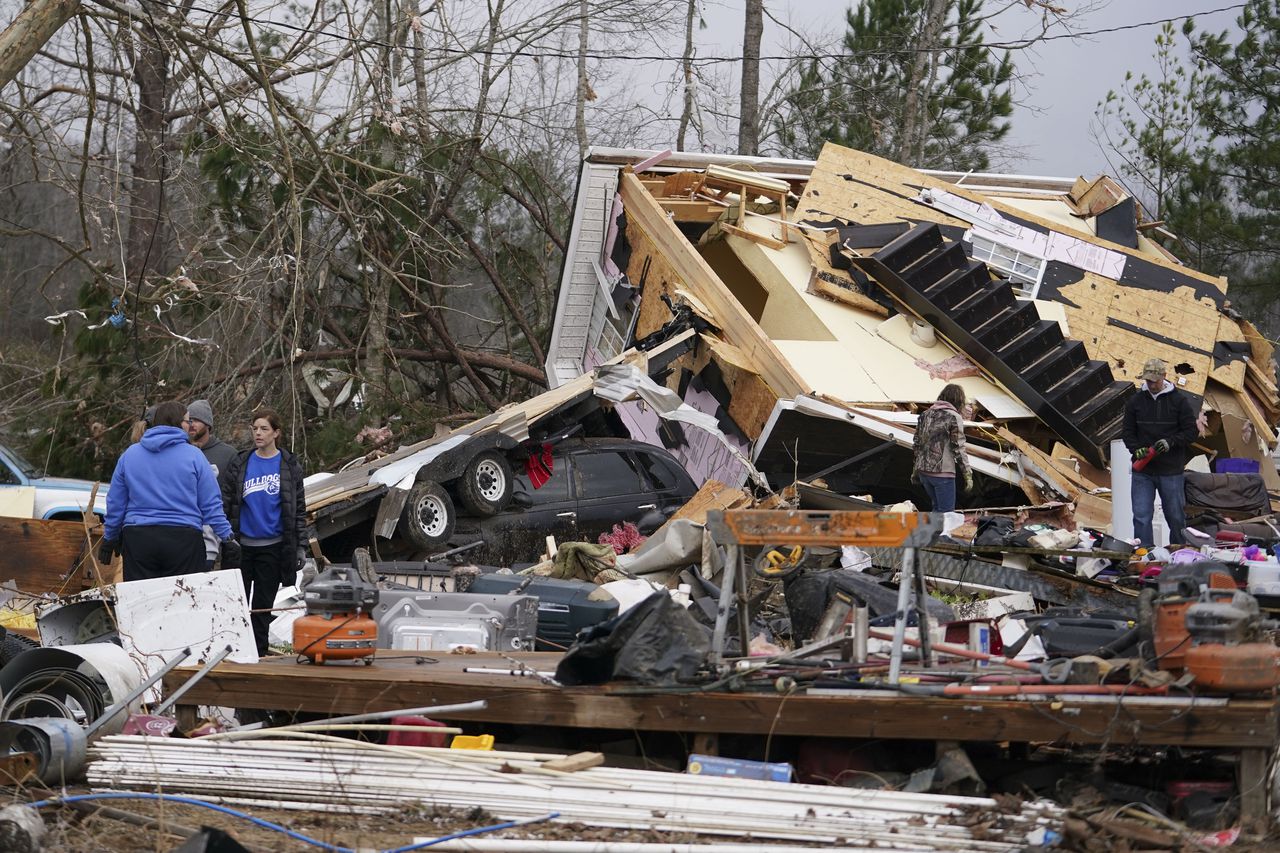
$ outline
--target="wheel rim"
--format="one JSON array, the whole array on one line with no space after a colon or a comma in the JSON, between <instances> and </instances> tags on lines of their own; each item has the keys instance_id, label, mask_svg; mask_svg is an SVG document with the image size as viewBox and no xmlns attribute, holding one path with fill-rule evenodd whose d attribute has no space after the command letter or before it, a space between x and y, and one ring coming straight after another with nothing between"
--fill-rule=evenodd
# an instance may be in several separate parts
<instances>
[{"instance_id":1,"label":"wheel rim","mask_svg":"<svg viewBox=\"0 0 1280 853\"><path fill-rule=\"evenodd\" d=\"M506 476L500 464L492 460L486 459L480 461L476 468L475 477L475 484L480 495L487 501L496 502L503 496L506 490Z\"/></svg>"},{"instance_id":2,"label":"wheel rim","mask_svg":"<svg viewBox=\"0 0 1280 853\"><path fill-rule=\"evenodd\" d=\"M417 501L416 514L419 526L427 537L438 537L443 535L448 525L448 511L442 499L434 495L425 495Z\"/></svg>"}]
</instances>

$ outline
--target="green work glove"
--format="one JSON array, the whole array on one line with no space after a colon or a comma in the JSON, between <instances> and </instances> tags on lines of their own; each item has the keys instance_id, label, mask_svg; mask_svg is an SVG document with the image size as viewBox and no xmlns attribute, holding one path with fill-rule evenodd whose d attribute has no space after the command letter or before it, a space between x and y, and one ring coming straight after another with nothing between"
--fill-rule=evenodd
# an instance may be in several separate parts
<instances>
[{"instance_id":1,"label":"green work glove","mask_svg":"<svg viewBox=\"0 0 1280 853\"><path fill-rule=\"evenodd\" d=\"M966 493L972 492L973 488L973 475L971 470L965 469L963 476L963 488Z\"/></svg>"},{"instance_id":2,"label":"green work glove","mask_svg":"<svg viewBox=\"0 0 1280 853\"><path fill-rule=\"evenodd\" d=\"M1170 443L1165 439L1160 439L1153 446L1157 454L1167 453L1170 449Z\"/></svg>"},{"instance_id":3,"label":"green work glove","mask_svg":"<svg viewBox=\"0 0 1280 853\"><path fill-rule=\"evenodd\" d=\"M1133 459L1136 461L1143 459L1149 452L1149 447L1139 447L1133 451Z\"/></svg>"}]
</instances>

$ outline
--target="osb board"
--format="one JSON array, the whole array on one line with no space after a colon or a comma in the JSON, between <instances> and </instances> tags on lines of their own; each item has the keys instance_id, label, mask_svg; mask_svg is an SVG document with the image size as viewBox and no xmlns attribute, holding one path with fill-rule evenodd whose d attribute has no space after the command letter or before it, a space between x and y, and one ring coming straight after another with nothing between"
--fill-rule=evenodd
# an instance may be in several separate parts
<instances>
[{"instance_id":1,"label":"osb board","mask_svg":"<svg viewBox=\"0 0 1280 853\"><path fill-rule=\"evenodd\" d=\"M1253 363L1259 367L1274 385L1277 380L1276 367L1273 359L1274 347L1258 330L1249 320L1240 319L1239 323L1244 339L1250 343Z\"/></svg>"},{"instance_id":2,"label":"osb board","mask_svg":"<svg viewBox=\"0 0 1280 853\"><path fill-rule=\"evenodd\" d=\"M729 416L751 442L758 440L769 417L776 406L778 399L763 380L754 372L735 367L722 368L723 375L731 396L728 411Z\"/></svg>"},{"instance_id":3,"label":"osb board","mask_svg":"<svg viewBox=\"0 0 1280 853\"><path fill-rule=\"evenodd\" d=\"M773 344L651 196L633 173L625 172L621 175L619 189L627 215L628 238L635 248L641 232L659 249L670 272L670 278L689 290L713 313L726 340L738 347L775 394L789 399L808 390L799 376L786 362ZM639 252L634 249L628 275L639 272L636 262ZM645 302L658 302L647 294L642 294L642 314ZM650 280L656 271L650 268Z\"/></svg>"},{"instance_id":4,"label":"osb board","mask_svg":"<svg viewBox=\"0 0 1280 853\"><path fill-rule=\"evenodd\" d=\"M707 513L713 510L724 510L749 506L751 502L750 497L741 489L730 487L717 480L711 479L705 482L695 495L670 517L667 523L679 519L685 519L705 525Z\"/></svg>"},{"instance_id":5,"label":"osb board","mask_svg":"<svg viewBox=\"0 0 1280 853\"><path fill-rule=\"evenodd\" d=\"M1243 390L1247 365L1243 359L1234 359L1214 368L1211 372L1212 378L1238 392ZM1245 336L1237 321L1225 315L1220 315L1218 324L1216 340L1224 342L1237 343L1246 343Z\"/></svg>"},{"instance_id":6,"label":"osb board","mask_svg":"<svg viewBox=\"0 0 1280 853\"><path fill-rule=\"evenodd\" d=\"M1145 360L1161 357L1170 367L1185 364L1192 372L1178 374L1187 380L1182 389L1197 395L1203 394L1204 383L1213 369L1212 347L1217 339L1220 315L1216 308L1196 300L1191 288L1181 288L1169 294L1153 294L1143 289L1126 286L1100 275L1085 272L1080 282L1059 288L1072 338L1083 341L1091 357L1110 362L1114 378L1138 381ZM1152 335L1142 335L1108 322L1109 318L1148 330Z\"/></svg>"},{"instance_id":7,"label":"osb board","mask_svg":"<svg viewBox=\"0 0 1280 853\"><path fill-rule=\"evenodd\" d=\"M1120 378L1134 378L1141 370L1141 363L1154 355L1176 363L1186 363L1194 370L1187 378L1186 390L1199 394L1213 365L1209 353L1217 336L1219 314L1212 298L1195 298L1195 289L1225 293L1225 280L1130 250L1081 232L1066 232L1060 224L987 196L930 177L882 158L828 144L823 148L796 211L797 219L841 218L866 224L905 221L930 221L966 229L970 224L912 200L921 187L933 187L992 207L1003 214L1139 260L1171 282L1186 282L1188 286L1156 291L1121 284L1097 274L1082 271L1080 280L1058 288L1074 338L1084 341L1091 357L1109 360ZM821 267L825 248L809 244L815 267ZM1108 316L1141 328L1141 332L1107 324ZM1186 352L1186 344L1200 352Z\"/></svg>"}]
</instances>

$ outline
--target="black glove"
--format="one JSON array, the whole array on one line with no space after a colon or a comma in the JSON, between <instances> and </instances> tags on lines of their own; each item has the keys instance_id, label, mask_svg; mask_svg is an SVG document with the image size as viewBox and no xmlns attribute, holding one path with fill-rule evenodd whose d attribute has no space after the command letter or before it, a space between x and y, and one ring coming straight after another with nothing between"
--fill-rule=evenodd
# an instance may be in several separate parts
<instances>
[{"instance_id":1,"label":"black glove","mask_svg":"<svg viewBox=\"0 0 1280 853\"><path fill-rule=\"evenodd\" d=\"M1135 462L1145 458L1150 449L1150 448L1144 446L1138 448L1133 451L1133 458Z\"/></svg>"},{"instance_id":2,"label":"black glove","mask_svg":"<svg viewBox=\"0 0 1280 853\"><path fill-rule=\"evenodd\" d=\"M242 553L240 543L233 538L222 541L221 546L221 567L224 569L241 569Z\"/></svg>"},{"instance_id":3,"label":"black glove","mask_svg":"<svg viewBox=\"0 0 1280 853\"><path fill-rule=\"evenodd\" d=\"M302 570L306 560L310 555L307 549L304 547L299 546L296 551L295 572Z\"/></svg>"},{"instance_id":4,"label":"black glove","mask_svg":"<svg viewBox=\"0 0 1280 853\"><path fill-rule=\"evenodd\" d=\"M97 556L98 562L105 565L111 563L119 549L119 541L103 538L100 543Z\"/></svg>"},{"instance_id":5,"label":"black glove","mask_svg":"<svg viewBox=\"0 0 1280 853\"><path fill-rule=\"evenodd\" d=\"M1170 450L1170 445L1167 439L1159 439L1153 446L1157 454L1165 453Z\"/></svg>"}]
</instances>

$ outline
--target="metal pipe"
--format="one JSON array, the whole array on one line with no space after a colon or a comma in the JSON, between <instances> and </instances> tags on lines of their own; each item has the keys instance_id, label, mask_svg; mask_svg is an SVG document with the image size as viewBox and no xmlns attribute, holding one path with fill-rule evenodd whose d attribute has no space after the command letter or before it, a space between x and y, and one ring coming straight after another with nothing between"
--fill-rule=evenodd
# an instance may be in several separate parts
<instances>
[{"instance_id":1,"label":"metal pipe","mask_svg":"<svg viewBox=\"0 0 1280 853\"><path fill-rule=\"evenodd\" d=\"M478 700L470 702L455 704L430 706L328 718L309 722L305 725L314 725L322 723L345 723L368 722L399 716L409 716L452 713L482 710L487 708L487 700ZM253 723L228 730L229 732L244 731L267 728L263 723ZM271 728L283 731L294 727L288 726ZM218 738L216 734L203 739Z\"/></svg>"},{"instance_id":2,"label":"metal pipe","mask_svg":"<svg viewBox=\"0 0 1280 853\"><path fill-rule=\"evenodd\" d=\"M177 666L191 654L189 646L167 662L156 672L147 678L133 690L123 699L104 711L100 717L85 728L85 738L90 738L113 718L141 696L169 672Z\"/></svg>"},{"instance_id":3,"label":"metal pipe","mask_svg":"<svg viewBox=\"0 0 1280 853\"><path fill-rule=\"evenodd\" d=\"M900 576L894 630L891 638L892 642L889 676L889 682L894 685L899 684L902 661L902 656L911 591L911 580L914 568L914 549L906 547L903 551L901 575ZM870 636L875 636L877 632L870 632Z\"/></svg>"},{"instance_id":4,"label":"metal pipe","mask_svg":"<svg viewBox=\"0 0 1280 853\"><path fill-rule=\"evenodd\" d=\"M865 606L860 606L855 610L854 619L854 638L853 661L857 663L866 663L868 654L869 609Z\"/></svg>"},{"instance_id":5,"label":"metal pipe","mask_svg":"<svg viewBox=\"0 0 1280 853\"><path fill-rule=\"evenodd\" d=\"M224 649L211 659L168 697L162 704L155 709L154 714L162 715L170 708L211 670L220 663L234 650L229 643Z\"/></svg>"}]
</instances>

